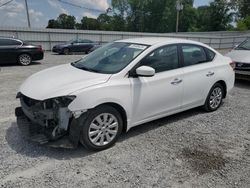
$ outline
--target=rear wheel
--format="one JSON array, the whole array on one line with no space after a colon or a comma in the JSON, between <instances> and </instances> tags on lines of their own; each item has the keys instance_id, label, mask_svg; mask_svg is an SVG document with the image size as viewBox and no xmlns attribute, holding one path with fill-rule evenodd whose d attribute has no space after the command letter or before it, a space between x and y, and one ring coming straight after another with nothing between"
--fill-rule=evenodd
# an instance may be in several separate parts
<instances>
[{"instance_id":1,"label":"rear wheel","mask_svg":"<svg viewBox=\"0 0 250 188\"><path fill-rule=\"evenodd\" d=\"M69 50L68 48L64 48L63 50L63 54L68 55L70 51Z\"/></svg>"},{"instance_id":2,"label":"rear wheel","mask_svg":"<svg viewBox=\"0 0 250 188\"><path fill-rule=\"evenodd\" d=\"M83 123L83 127L80 139L80 141L87 149L96 151L106 149L113 145L116 142L122 131L123 124L122 119L120 114L116 109L112 107L107 105L103 105L91 110L85 122L81 122Z\"/></svg>"},{"instance_id":3,"label":"rear wheel","mask_svg":"<svg viewBox=\"0 0 250 188\"><path fill-rule=\"evenodd\" d=\"M18 59L18 63L24 66L25 66L29 65L32 61L32 59L30 55L28 54L22 54L20 55L19 55Z\"/></svg>"},{"instance_id":4,"label":"rear wheel","mask_svg":"<svg viewBox=\"0 0 250 188\"><path fill-rule=\"evenodd\" d=\"M203 107L207 112L208 110L208 112L217 110L220 106L222 102L224 94L224 92L225 92L223 87L220 83L216 83L211 89L208 95L205 103Z\"/></svg>"}]
</instances>

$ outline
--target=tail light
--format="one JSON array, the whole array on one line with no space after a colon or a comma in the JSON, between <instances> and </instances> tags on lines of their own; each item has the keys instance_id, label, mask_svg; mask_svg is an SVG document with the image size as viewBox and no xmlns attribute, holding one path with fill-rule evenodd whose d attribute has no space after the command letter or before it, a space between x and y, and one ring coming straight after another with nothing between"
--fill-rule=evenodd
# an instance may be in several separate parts
<instances>
[{"instance_id":1,"label":"tail light","mask_svg":"<svg viewBox=\"0 0 250 188\"><path fill-rule=\"evenodd\" d=\"M40 44L38 47L38 51L43 51L42 46Z\"/></svg>"},{"instance_id":2,"label":"tail light","mask_svg":"<svg viewBox=\"0 0 250 188\"><path fill-rule=\"evenodd\" d=\"M231 66L233 70L235 70L236 64L235 62L230 62L230 66Z\"/></svg>"}]
</instances>

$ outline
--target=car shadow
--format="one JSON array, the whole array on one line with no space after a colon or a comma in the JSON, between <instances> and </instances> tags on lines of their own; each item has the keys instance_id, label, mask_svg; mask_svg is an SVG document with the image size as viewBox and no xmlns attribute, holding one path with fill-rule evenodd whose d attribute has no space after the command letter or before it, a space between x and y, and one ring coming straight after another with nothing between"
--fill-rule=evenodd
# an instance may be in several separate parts
<instances>
[{"instance_id":1,"label":"car shadow","mask_svg":"<svg viewBox=\"0 0 250 188\"><path fill-rule=\"evenodd\" d=\"M31 65L25 66L21 65L17 63L2 63L1 62L0 67L15 67L13 66L26 67L36 65L40 65L43 63L35 61L30 64Z\"/></svg>"},{"instance_id":2,"label":"car shadow","mask_svg":"<svg viewBox=\"0 0 250 188\"><path fill-rule=\"evenodd\" d=\"M241 88L244 89L250 89L250 78L249 80L245 80L237 79L235 81L235 87Z\"/></svg>"},{"instance_id":3,"label":"car shadow","mask_svg":"<svg viewBox=\"0 0 250 188\"><path fill-rule=\"evenodd\" d=\"M5 138L8 144L13 150L22 155L25 155L30 157L34 157L45 156L50 158L54 158L60 160L67 160L72 158L76 158L85 157L93 154L97 152L93 152L86 150L80 143L76 149L74 149L52 148L44 145L40 145L29 141L24 139L19 131L17 127L16 122L12 122L11 126L7 129ZM131 129L127 133L123 133L117 142L124 142L129 138L137 136L166 125L166 124L180 121L189 117L197 115L204 113L200 108L196 108L190 110L173 115L163 118L147 123L137 126ZM112 146L115 147L117 146Z\"/></svg>"},{"instance_id":4,"label":"car shadow","mask_svg":"<svg viewBox=\"0 0 250 188\"><path fill-rule=\"evenodd\" d=\"M5 138L9 146L15 151L19 154L27 156L33 158L44 156L60 160L67 160L72 158L76 158L88 156L89 155L95 153L87 150L81 145L79 144L77 148L75 149L53 148L45 145L40 145L38 144L25 139L21 134L16 124L16 122L12 122L11 126L6 130L6 134Z\"/></svg>"},{"instance_id":5,"label":"car shadow","mask_svg":"<svg viewBox=\"0 0 250 188\"><path fill-rule=\"evenodd\" d=\"M122 142L131 137L133 137L143 134L152 130L154 130L163 126L167 126L167 124L178 122L190 117L191 116L202 115L200 114L208 113L201 109L201 107L198 107L196 108L182 112L159 119L143 124L137 126L130 129L127 133L123 133L118 141L118 142ZM223 102L222 105L223 107Z\"/></svg>"}]
</instances>

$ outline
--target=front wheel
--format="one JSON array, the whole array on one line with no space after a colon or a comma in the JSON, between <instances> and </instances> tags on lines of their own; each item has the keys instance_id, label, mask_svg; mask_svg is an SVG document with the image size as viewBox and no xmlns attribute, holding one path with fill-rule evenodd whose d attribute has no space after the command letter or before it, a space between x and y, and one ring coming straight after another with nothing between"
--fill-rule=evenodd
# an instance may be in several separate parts
<instances>
[{"instance_id":1,"label":"front wheel","mask_svg":"<svg viewBox=\"0 0 250 188\"><path fill-rule=\"evenodd\" d=\"M208 95L205 103L203 107L205 110L209 112L217 110L220 106L222 102L224 94L224 89L221 84L217 83L211 88L211 89Z\"/></svg>"},{"instance_id":2,"label":"front wheel","mask_svg":"<svg viewBox=\"0 0 250 188\"><path fill-rule=\"evenodd\" d=\"M114 108L110 106L106 105L103 105L91 110L85 122L81 122L83 127L81 134L80 141L87 149L97 151L106 149L113 145L116 142L122 131L123 123L120 113Z\"/></svg>"}]
</instances>

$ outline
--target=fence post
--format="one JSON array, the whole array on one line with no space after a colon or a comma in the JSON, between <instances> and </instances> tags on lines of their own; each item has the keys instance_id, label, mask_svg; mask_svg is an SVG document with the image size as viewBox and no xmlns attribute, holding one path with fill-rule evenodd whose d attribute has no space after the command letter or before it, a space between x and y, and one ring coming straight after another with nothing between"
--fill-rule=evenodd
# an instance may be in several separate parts
<instances>
[{"instance_id":1,"label":"fence post","mask_svg":"<svg viewBox=\"0 0 250 188\"><path fill-rule=\"evenodd\" d=\"M102 44L103 44L103 40L102 42L103 38L102 33L100 33L99 39L99 43Z\"/></svg>"},{"instance_id":2,"label":"fence post","mask_svg":"<svg viewBox=\"0 0 250 188\"><path fill-rule=\"evenodd\" d=\"M219 40L219 49L221 49L221 37Z\"/></svg>"},{"instance_id":3,"label":"fence post","mask_svg":"<svg viewBox=\"0 0 250 188\"><path fill-rule=\"evenodd\" d=\"M52 49L51 38L50 32L48 32L49 46L49 51L53 50Z\"/></svg>"},{"instance_id":4,"label":"fence post","mask_svg":"<svg viewBox=\"0 0 250 188\"><path fill-rule=\"evenodd\" d=\"M235 37L233 37L233 46L232 47L236 46L235 45Z\"/></svg>"},{"instance_id":5,"label":"fence post","mask_svg":"<svg viewBox=\"0 0 250 188\"><path fill-rule=\"evenodd\" d=\"M15 33L16 33L16 38L20 38L19 37L17 29Z\"/></svg>"}]
</instances>

